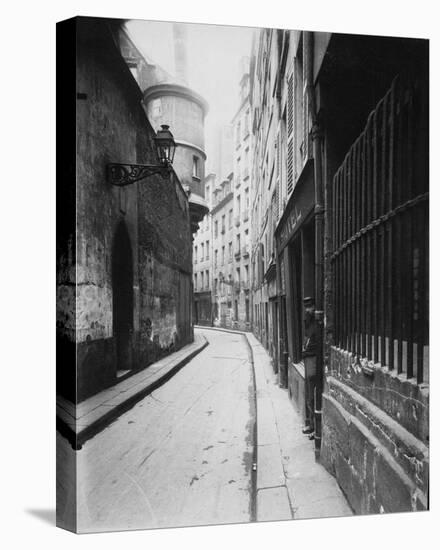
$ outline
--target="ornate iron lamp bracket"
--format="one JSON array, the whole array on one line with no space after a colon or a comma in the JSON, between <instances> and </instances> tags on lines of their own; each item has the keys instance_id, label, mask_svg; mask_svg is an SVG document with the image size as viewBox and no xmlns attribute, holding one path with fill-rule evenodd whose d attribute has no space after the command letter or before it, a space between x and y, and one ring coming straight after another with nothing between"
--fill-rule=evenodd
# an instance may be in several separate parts
<instances>
[{"instance_id":1,"label":"ornate iron lamp bracket","mask_svg":"<svg viewBox=\"0 0 440 550\"><path fill-rule=\"evenodd\" d=\"M139 164L124 164L112 163L107 165L107 181L111 184L120 187L125 187L155 174L159 174L164 178L169 178L172 171L172 167L170 162L162 164L141 165Z\"/></svg>"}]
</instances>

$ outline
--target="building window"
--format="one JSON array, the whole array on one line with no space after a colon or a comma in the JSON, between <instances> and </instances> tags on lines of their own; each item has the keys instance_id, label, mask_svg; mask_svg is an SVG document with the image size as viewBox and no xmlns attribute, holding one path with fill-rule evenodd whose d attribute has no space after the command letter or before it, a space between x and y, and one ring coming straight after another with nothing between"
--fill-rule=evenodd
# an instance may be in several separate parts
<instances>
[{"instance_id":1,"label":"building window","mask_svg":"<svg viewBox=\"0 0 440 550\"><path fill-rule=\"evenodd\" d=\"M232 227L233 210L231 208L229 211L228 223L229 221L228 226L230 230Z\"/></svg>"},{"instance_id":2,"label":"building window","mask_svg":"<svg viewBox=\"0 0 440 550\"><path fill-rule=\"evenodd\" d=\"M197 257L198 252L198 248L199 247L195 246L194 251L194 263L196 264L198 260L198 255Z\"/></svg>"},{"instance_id":3,"label":"building window","mask_svg":"<svg viewBox=\"0 0 440 550\"><path fill-rule=\"evenodd\" d=\"M226 232L225 231L225 215L223 215L222 218L222 233Z\"/></svg>"},{"instance_id":4,"label":"building window","mask_svg":"<svg viewBox=\"0 0 440 550\"><path fill-rule=\"evenodd\" d=\"M215 250L214 255L214 267L217 267L218 261L218 250Z\"/></svg>"},{"instance_id":5,"label":"building window","mask_svg":"<svg viewBox=\"0 0 440 550\"><path fill-rule=\"evenodd\" d=\"M193 177L200 178L200 160L197 156L193 156Z\"/></svg>"},{"instance_id":6,"label":"building window","mask_svg":"<svg viewBox=\"0 0 440 550\"><path fill-rule=\"evenodd\" d=\"M209 270L206 270L206 288L209 289Z\"/></svg>"},{"instance_id":7,"label":"building window","mask_svg":"<svg viewBox=\"0 0 440 550\"><path fill-rule=\"evenodd\" d=\"M222 246L222 265L224 265L225 261L225 246Z\"/></svg>"},{"instance_id":8,"label":"building window","mask_svg":"<svg viewBox=\"0 0 440 550\"><path fill-rule=\"evenodd\" d=\"M214 235L216 239L218 236L218 222L219 221L215 220L214 227Z\"/></svg>"},{"instance_id":9,"label":"building window","mask_svg":"<svg viewBox=\"0 0 440 550\"><path fill-rule=\"evenodd\" d=\"M197 274L198 273L194 274L194 289L196 292L197 288Z\"/></svg>"},{"instance_id":10,"label":"building window","mask_svg":"<svg viewBox=\"0 0 440 550\"><path fill-rule=\"evenodd\" d=\"M210 240L206 241L206 255L205 259L208 260L209 260L209 241Z\"/></svg>"},{"instance_id":11,"label":"building window","mask_svg":"<svg viewBox=\"0 0 440 550\"><path fill-rule=\"evenodd\" d=\"M232 260L232 242L229 242L228 249L229 253L228 258L229 258L229 262L233 261Z\"/></svg>"},{"instance_id":12,"label":"building window","mask_svg":"<svg viewBox=\"0 0 440 550\"><path fill-rule=\"evenodd\" d=\"M239 145L241 137L241 124L239 121L236 127L236 145Z\"/></svg>"},{"instance_id":13,"label":"building window","mask_svg":"<svg viewBox=\"0 0 440 550\"><path fill-rule=\"evenodd\" d=\"M161 116L162 114L162 107L161 100L162 99L158 98L152 101L152 116L153 118L157 118Z\"/></svg>"},{"instance_id":14,"label":"building window","mask_svg":"<svg viewBox=\"0 0 440 550\"><path fill-rule=\"evenodd\" d=\"M203 261L204 259L204 245L202 242L201 247L201 257L200 261Z\"/></svg>"},{"instance_id":15,"label":"building window","mask_svg":"<svg viewBox=\"0 0 440 550\"><path fill-rule=\"evenodd\" d=\"M201 272L201 287L202 291L204 287L204 274L205 273Z\"/></svg>"}]
</instances>

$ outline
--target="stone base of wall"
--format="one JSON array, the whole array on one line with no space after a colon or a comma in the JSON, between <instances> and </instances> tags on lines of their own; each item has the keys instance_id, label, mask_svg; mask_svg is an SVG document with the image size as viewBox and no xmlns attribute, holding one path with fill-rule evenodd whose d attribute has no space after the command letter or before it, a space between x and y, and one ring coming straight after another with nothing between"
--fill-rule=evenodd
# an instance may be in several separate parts
<instances>
[{"instance_id":1,"label":"stone base of wall","mask_svg":"<svg viewBox=\"0 0 440 550\"><path fill-rule=\"evenodd\" d=\"M108 338L81 342L76 345L76 370L69 367L69 372L63 370L61 364L57 379L57 393L75 403L75 384L77 391L77 399L78 403L116 383L118 379L116 373L116 353L114 339ZM131 336L131 365L130 374L137 372L156 362L165 356L176 351L193 340L192 332L188 341L176 337L172 343L166 347L161 346L158 338L149 339L136 331ZM75 347L73 343L70 350L75 358Z\"/></svg>"},{"instance_id":2,"label":"stone base of wall","mask_svg":"<svg viewBox=\"0 0 440 550\"><path fill-rule=\"evenodd\" d=\"M76 347L77 369L76 375L77 401L80 402L94 394L112 385L116 379L116 358L114 340L113 338L79 342Z\"/></svg>"},{"instance_id":3,"label":"stone base of wall","mask_svg":"<svg viewBox=\"0 0 440 550\"><path fill-rule=\"evenodd\" d=\"M336 478L355 512L360 514L424 510L428 509L428 484L429 464L428 447L389 415L346 383L334 376L327 376L326 389L323 395L321 462Z\"/></svg>"}]
</instances>

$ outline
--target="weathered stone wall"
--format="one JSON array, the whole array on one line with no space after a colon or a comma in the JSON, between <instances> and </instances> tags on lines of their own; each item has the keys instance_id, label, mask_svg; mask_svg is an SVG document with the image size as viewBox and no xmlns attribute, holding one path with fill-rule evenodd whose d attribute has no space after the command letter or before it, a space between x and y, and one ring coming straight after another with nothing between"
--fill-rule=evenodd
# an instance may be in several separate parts
<instances>
[{"instance_id":1,"label":"weathered stone wall","mask_svg":"<svg viewBox=\"0 0 440 550\"><path fill-rule=\"evenodd\" d=\"M213 311L211 291L207 292L200 292L194 295L194 305L195 311L194 318L194 322L199 325L212 326L213 322Z\"/></svg>"},{"instance_id":2,"label":"weathered stone wall","mask_svg":"<svg viewBox=\"0 0 440 550\"><path fill-rule=\"evenodd\" d=\"M428 428L429 396L427 388L383 368L375 368L372 376L365 375L360 364L355 363L352 354L332 346L330 354L330 369L326 378L326 386L323 398L323 423L321 461L336 477L356 513L398 512L425 509L428 505L428 477L429 467Z\"/></svg>"},{"instance_id":3,"label":"weathered stone wall","mask_svg":"<svg viewBox=\"0 0 440 550\"><path fill-rule=\"evenodd\" d=\"M143 182L120 189L107 183L105 170L108 162L143 163L156 163L153 140L154 133L141 105L142 94L119 53L106 21L79 17L77 40L77 144L76 200L77 214L76 259L68 250L63 254L63 270L76 271L76 306L73 312L70 293L75 291L75 286L60 285L58 291L60 310L58 316L64 323L64 331L77 345L77 380L79 401L115 382L117 365L113 312L112 259L116 229L122 224L127 231L132 257L132 273L133 315L129 338L129 369L143 368L161 356L189 342L192 338L190 305L191 257L191 239L187 198L177 178L163 179L156 175Z\"/></svg>"},{"instance_id":4,"label":"weathered stone wall","mask_svg":"<svg viewBox=\"0 0 440 550\"><path fill-rule=\"evenodd\" d=\"M239 292L235 292L233 298L234 301L237 300L238 304L238 317L239 318L235 319L235 309L234 312L234 327L238 330L247 331L251 331L251 325L250 321L251 309L249 293L242 290ZM246 301L247 297L249 300L249 319L250 320L246 321ZM234 302L233 304L233 308L235 308Z\"/></svg>"}]
</instances>

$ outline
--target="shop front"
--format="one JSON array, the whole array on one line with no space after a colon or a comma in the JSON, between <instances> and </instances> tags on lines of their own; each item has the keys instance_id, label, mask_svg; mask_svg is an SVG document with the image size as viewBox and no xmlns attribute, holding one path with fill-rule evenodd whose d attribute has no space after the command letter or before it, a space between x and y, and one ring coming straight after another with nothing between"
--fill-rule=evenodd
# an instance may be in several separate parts
<instances>
[{"instance_id":1,"label":"shop front","mask_svg":"<svg viewBox=\"0 0 440 550\"><path fill-rule=\"evenodd\" d=\"M281 386L287 386L290 398L303 419L306 431L313 432L313 422L316 355L316 346L314 340L315 261L315 232L313 162L309 161L305 166L287 205L285 212L275 232L279 270L278 282L279 342L279 355L280 359L279 378Z\"/></svg>"}]
</instances>

